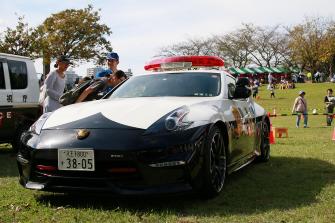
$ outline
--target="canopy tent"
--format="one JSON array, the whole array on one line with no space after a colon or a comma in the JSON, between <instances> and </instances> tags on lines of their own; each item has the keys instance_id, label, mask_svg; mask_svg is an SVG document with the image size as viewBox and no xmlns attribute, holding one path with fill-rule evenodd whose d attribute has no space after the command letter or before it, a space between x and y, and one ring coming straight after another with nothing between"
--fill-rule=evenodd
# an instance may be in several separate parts
<instances>
[{"instance_id":1,"label":"canopy tent","mask_svg":"<svg viewBox=\"0 0 335 223\"><path fill-rule=\"evenodd\" d=\"M273 73L274 71L267 67L259 67L258 69L264 72L261 73Z\"/></svg>"},{"instance_id":2,"label":"canopy tent","mask_svg":"<svg viewBox=\"0 0 335 223\"><path fill-rule=\"evenodd\" d=\"M228 69L229 72L235 75L246 74L246 72L238 68L230 67Z\"/></svg>"},{"instance_id":3,"label":"canopy tent","mask_svg":"<svg viewBox=\"0 0 335 223\"><path fill-rule=\"evenodd\" d=\"M240 75L246 75L250 74L253 75L270 73L279 74L287 74L293 72L299 72L299 68L297 68L291 69L293 68L288 69L281 67L251 67L253 68L242 67L238 68L234 67L230 67L226 70L232 74L239 76Z\"/></svg>"},{"instance_id":4,"label":"canopy tent","mask_svg":"<svg viewBox=\"0 0 335 223\"><path fill-rule=\"evenodd\" d=\"M270 67L271 71L272 69L274 73L283 73L281 70L275 67Z\"/></svg>"},{"instance_id":5,"label":"canopy tent","mask_svg":"<svg viewBox=\"0 0 335 223\"><path fill-rule=\"evenodd\" d=\"M263 73L263 71L258 68L254 67L253 68L249 68L249 69L254 71L255 73L260 74L258 73Z\"/></svg>"},{"instance_id":6,"label":"canopy tent","mask_svg":"<svg viewBox=\"0 0 335 223\"><path fill-rule=\"evenodd\" d=\"M282 73L289 73L291 72L287 69L283 67L276 67L276 69L277 69Z\"/></svg>"},{"instance_id":7,"label":"canopy tent","mask_svg":"<svg viewBox=\"0 0 335 223\"><path fill-rule=\"evenodd\" d=\"M254 74L257 73L253 70L249 68L245 67L243 67L239 68L247 74Z\"/></svg>"}]
</instances>

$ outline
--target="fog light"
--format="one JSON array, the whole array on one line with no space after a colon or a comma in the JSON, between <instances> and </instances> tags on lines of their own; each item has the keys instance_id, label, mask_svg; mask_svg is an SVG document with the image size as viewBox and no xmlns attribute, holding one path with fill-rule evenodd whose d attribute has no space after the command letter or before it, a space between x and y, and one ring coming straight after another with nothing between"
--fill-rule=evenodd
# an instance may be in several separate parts
<instances>
[{"instance_id":1,"label":"fog light","mask_svg":"<svg viewBox=\"0 0 335 223\"><path fill-rule=\"evenodd\" d=\"M33 182L29 182L24 186L28 189L31 189L40 190L44 188L44 185L39 183Z\"/></svg>"},{"instance_id":2,"label":"fog light","mask_svg":"<svg viewBox=\"0 0 335 223\"><path fill-rule=\"evenodd\" d=\"M165 162L159 163L149 164L149 166L154 167L165 167L176 166L185 165L185 161L173 161L169 162Z\"/></svg>"}]
</instances>

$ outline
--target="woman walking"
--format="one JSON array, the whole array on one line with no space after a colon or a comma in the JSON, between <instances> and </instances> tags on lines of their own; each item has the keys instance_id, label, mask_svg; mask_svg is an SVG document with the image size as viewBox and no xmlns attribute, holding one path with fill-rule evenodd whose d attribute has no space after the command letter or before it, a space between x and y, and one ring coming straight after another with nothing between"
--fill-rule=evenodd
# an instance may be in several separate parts
<instances>
[{"instance_id":1,"label":"woman walking","mask_svg":"<svg viewBox=\"0 0 335 223\"><path fill-rule=\"evenodd\" d=\"M296 113L297 115L296 123L296 127L299 128L300 120L302 115L304 118L304 128L307 128L308 119L307 108L307 102L305 98L304 97L306 93L303 91L299 91L299 96L295 99L292 110L292 113Z\"/></svg>"}]
</instances>

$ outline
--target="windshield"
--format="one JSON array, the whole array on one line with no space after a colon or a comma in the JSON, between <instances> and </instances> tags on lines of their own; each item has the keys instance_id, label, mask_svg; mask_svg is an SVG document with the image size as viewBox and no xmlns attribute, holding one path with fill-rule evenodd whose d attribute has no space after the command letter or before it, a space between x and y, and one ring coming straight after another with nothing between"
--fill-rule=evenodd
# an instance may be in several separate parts
<instances>
[{"instance_id":1,"label":"windshield","mask_svg":"<svg viewBox=\"0 0 335 223\"><path fill-rule=\"evenodd\" d=\"M220 94L220 85L221 87L220 74L218 73L195 73L188 72L184 73L155 74L150 74L142 76L134 76L132 77L118 88L112 94L109 98L120 98L143 97L160 97L165 96L188 97L211 97L216 96Z\"/></svg>"}]
</instances>

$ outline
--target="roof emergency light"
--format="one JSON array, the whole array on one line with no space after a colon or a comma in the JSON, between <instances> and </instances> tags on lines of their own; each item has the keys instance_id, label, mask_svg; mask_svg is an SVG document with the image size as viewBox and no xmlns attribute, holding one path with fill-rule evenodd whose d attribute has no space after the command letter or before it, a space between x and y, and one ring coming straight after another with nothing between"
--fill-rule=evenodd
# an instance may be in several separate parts
<instances>
[{"instance_id":1,"label":"roof emergency light","mask_svg":"<svg viewBox=\"0 0 335 223\"><path fill-rule=\"evenodd\" d=\"M178 69L185 69L201 67L208 67L206 68L215 67L222 67L224 66L224 62L221 58L214 56L172 56L174 57L169 57L157 59L151 61L147 63L144 67L145 70L150 71L175 70Z\"/></svg>"}]
</instances>

